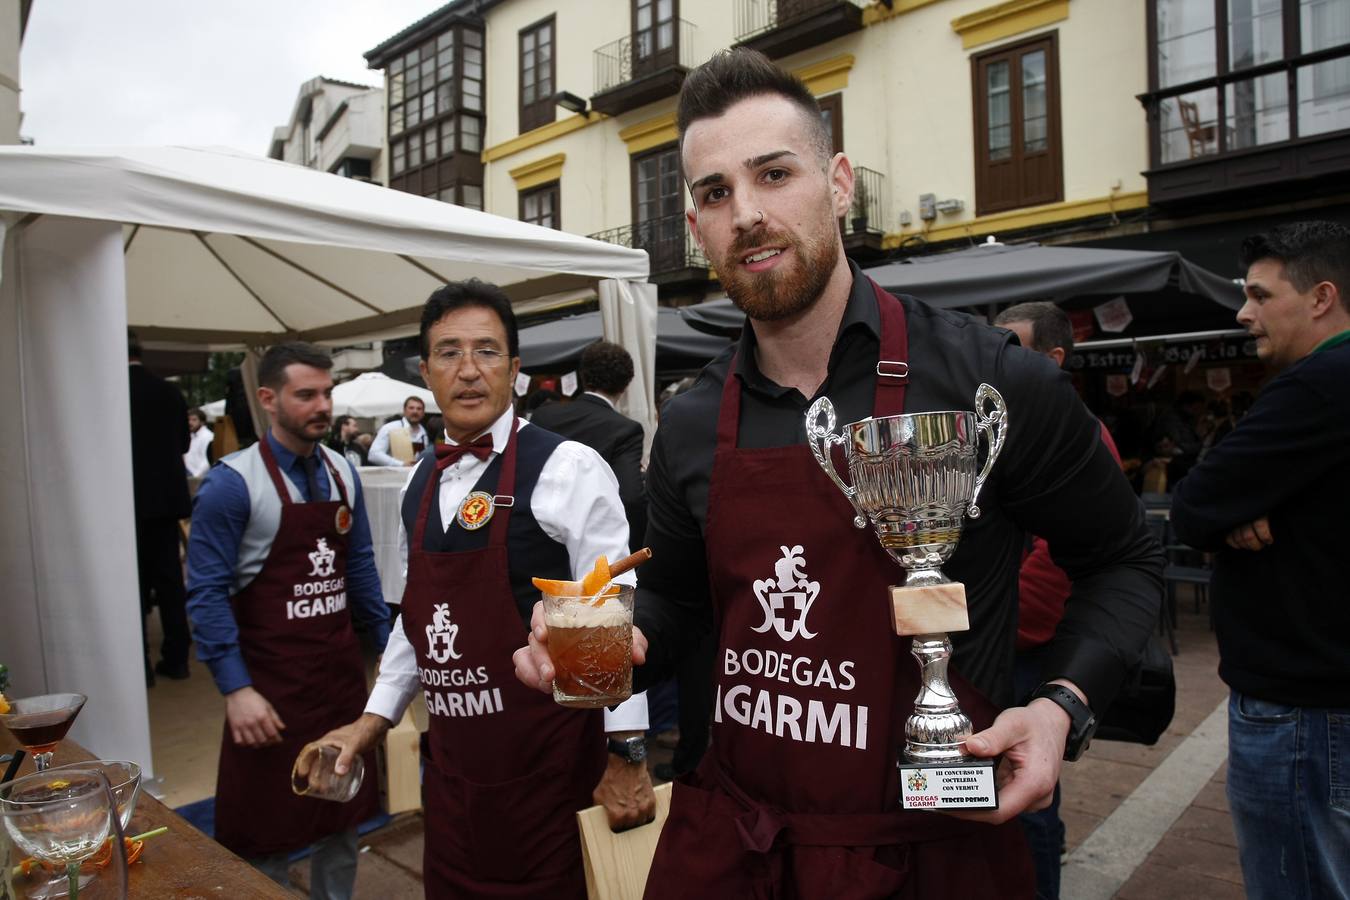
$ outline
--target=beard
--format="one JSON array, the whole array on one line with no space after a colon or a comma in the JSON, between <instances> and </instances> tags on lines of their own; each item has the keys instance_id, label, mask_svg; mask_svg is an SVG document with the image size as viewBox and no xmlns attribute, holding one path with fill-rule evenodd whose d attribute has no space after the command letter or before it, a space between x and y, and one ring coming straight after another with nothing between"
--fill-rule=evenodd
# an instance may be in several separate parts
<instances>
[{"instance_id":1,"label":"beard","mask_svg":"<svg viewBox=\"0 0 1350 900\"><path fill-rule=\"evenodd\" d=\"M288 415L283 409L279 408L273 417L279 428L301 441L314 442L323 438L331 428L331 415L314 416L304 420Z\"/></svg>"},{"instance_id":2,"label":"beard","mask_svg":"<svg viewBox=\"0 0 1350 900\"><path fill-rule=\"evenodd\" d=\"M788 234L771 232L766 229L756 229L739 236L724 259L715 264L728 298L750 318L762 321L776 321L788 318L812 306L823 291L838 260L838 250L828 229L817 236L798 238ZM780 245L792 250L796 265L781 266L764 273L743 272L738 265L745 254L757 246Z\"/></svg>"}]
</instances>

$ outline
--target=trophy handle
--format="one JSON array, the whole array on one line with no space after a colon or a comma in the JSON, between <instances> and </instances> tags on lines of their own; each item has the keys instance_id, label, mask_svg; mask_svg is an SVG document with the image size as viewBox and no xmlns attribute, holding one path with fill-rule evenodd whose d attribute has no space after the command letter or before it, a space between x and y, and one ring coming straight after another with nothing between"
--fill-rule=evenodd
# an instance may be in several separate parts
<instances>
[{"instance_id":1,"label":"trophy handle","mask_svg":"<svg viewBox=\"0 0 1350 900\"><path fill-rule=\"evenodd\" d=\"M853 520L854 526L860 529L866 527L866 519L855 498L856 489L845 482L840 476L832 460L830 450L833 445L846 443L843 434L835 433L836 418L832 403L827 397L819 397L808 410L805 423L808 443L818 464L852 504L857 514ZM819 420L823 414L826 423L822 427Z\"/></svg>"},{"instance_id":2,"label":"trophy handle","mask_svg":"<svg viewBox=\"0 0 1350 900\"><path fill-rule=\"evenodd\" d=\"M975 401L977 433L985 434L989 443L988 455L976 479L967 515L973 519L980 517L980 510L977 504L978 497L991 469L1003 446L1007 428L1007 406L1000 393L988 383L981 383L977 389ZM993 410L987 411L988 404L993 404Z\"/></svg>"}]
</instances>

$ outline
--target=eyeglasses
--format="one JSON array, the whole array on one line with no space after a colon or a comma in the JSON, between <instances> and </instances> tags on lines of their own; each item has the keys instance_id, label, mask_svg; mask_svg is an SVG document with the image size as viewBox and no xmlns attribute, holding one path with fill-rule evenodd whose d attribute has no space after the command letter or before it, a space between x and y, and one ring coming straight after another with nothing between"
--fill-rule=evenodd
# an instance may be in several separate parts
<instances>
[{"instance_id":1,"label":"eyeglasses","mask_svg":"<svg viewBox=\"0 0 1350 900\"><path fill-rule=\"evenodd\" d=\"M486 369L495 369L504 363L509 356L505 352L491 348L476 348L471 351L476 367ZM461 366L466 356L466 351L453 347L445 347L432 350L431 359L442 368L457 368Z\"/></svg>"}]
</instances>

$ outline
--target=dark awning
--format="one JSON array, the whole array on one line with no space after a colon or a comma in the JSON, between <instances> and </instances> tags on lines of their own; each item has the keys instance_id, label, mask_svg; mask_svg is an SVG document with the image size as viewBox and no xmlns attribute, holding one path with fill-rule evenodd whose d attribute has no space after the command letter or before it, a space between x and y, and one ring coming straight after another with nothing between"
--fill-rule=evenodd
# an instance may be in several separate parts
<instances>
[{"instance_id":1,"label":"dark awning","mask_svg":"<svg viewBox=\"0 0 1350 900\"><path fill-rule=\"evenodd\" d=\"M984 308L1034 300L1050 300L1072 309L1090 307L1118 295L1126 295L1136 320L1123 335L1158 334L1232 326L1232 314L1243 302L1242 290L1233 282L1193 264L1176 252L1112 250L1080 247L1046 247L1035 244L986 245L950 253L910 258L863 271L889 292L910 294L931 305L942 308ZM716 334L737 334L744 324L744 315L725 299L683 308L679 311L694 328Z\"/></svg>"},{"instance_id":2,"label":"dark awning","mask_svg":"<svg viewBox=\"0 0 1350 900\"><path fill-rule=\"evenodd\" d=\"M522 370L532 374L565 372L576 368L584 348L603 336L600 312L589 312L521 329L519 334ZM707 334L691 328L674 308L658 308L656 352L656 368L658 373L695 372L710 361L729 344L727 337Z\"/></svg>"}]
</instances>

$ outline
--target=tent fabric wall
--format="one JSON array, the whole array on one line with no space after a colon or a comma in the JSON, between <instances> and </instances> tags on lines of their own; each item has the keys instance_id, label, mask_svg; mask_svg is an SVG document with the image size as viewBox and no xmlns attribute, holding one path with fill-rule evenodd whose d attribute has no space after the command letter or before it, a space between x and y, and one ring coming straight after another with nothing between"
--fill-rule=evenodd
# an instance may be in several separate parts
<instances>
[{"instance_id":1,"label":"tent fabric wall","mask_svg":"<svg viewBox=\"0 0 1350 900\"><path fill-rule=\"evenodd\" d=\"M651 284L609 280L599 284L599 297L604 339L628 347L634 363L634 377L618 403L619 412L643 424L644 430L644 462L650 449L657 423L654 403L655 379L655 346L657 326L657 287Z\"/></svg>"},{"instance_id":2,"label":"tent fabric wall","mask_svg":"<svg viewBox=\"0 0 1350 900\"><path fill-rule=\"evenodd\" d=\"M0 401L0 461L3 465L0 502L7 517L0 548L0 660L8 664L16 696L77 690L90 698L70 734L99 757L137 760L153 774L142 657L134 527L126 340L126 308L121 223L46 217L6 230L0 297L0 380L7 386Z\"/></svg>"}]
</instances>

